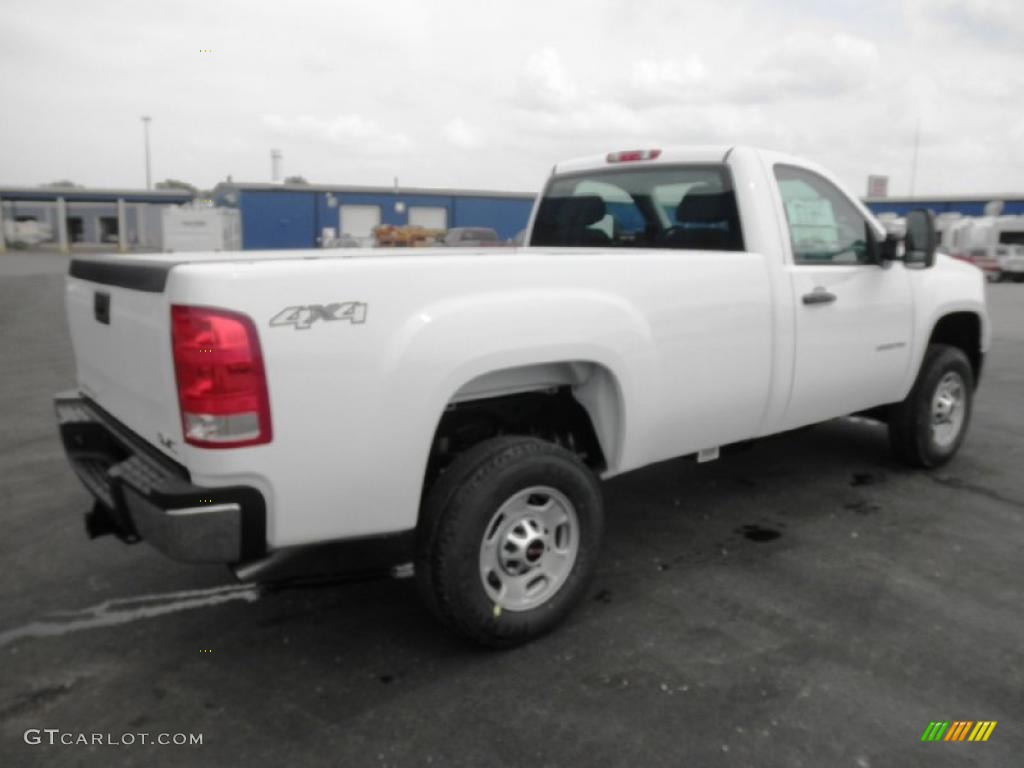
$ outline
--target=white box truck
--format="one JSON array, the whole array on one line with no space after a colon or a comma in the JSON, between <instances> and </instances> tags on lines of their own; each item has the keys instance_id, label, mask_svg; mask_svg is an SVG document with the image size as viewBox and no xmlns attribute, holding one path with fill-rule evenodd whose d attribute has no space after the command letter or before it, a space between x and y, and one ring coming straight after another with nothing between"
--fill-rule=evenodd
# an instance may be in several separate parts
<instances>
[{"instance_id":1,"label":"white box truck","mask_svg":"<svg viewBox=\"0 0 1024 768\"><path fill-rule=\"evenodd\" d=\"M240 250L242 246L240 213L237 209L207 206L184 205L165 208L162 213L162 251L173 252L226 251Z\"/></svg>"}]
</instances>

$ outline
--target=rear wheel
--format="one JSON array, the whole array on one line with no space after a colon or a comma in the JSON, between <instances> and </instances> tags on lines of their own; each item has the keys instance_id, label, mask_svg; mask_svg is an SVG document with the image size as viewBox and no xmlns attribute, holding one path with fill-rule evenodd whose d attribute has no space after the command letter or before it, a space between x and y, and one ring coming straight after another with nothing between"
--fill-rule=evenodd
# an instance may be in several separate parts
<instances>
[{"instance_id":1,"label":"rear wheel","mask_svg":"<svg viewBox=\"0 0 1024 768\"><path fill-rule=\"evenodd\" d=\"M426 603L445 625L471 640L488 646L505 647L528 641L556 626L580 599L593 572L603 526L603 510L599 482L593 473L573 454L553 444L527 437L500 437L484 441L459 456L428 492L422 509L416 564L417 581Z\"/></svg>"},{"instance_id":2,"label":"rear wheel","mask_svg":"<svg viewBox=\"0 0 1024 768\"><path fill-rule=\"evenodd\" d=\"M973 369L964 352L958 348L935 343L927 349L915 384L907 398L900 404L893 406L889 421L890 444L896 457L909 465L928 468L938 466L948 461L961 446L970 419L974 386Z\"/></svg>"}]
</instances>

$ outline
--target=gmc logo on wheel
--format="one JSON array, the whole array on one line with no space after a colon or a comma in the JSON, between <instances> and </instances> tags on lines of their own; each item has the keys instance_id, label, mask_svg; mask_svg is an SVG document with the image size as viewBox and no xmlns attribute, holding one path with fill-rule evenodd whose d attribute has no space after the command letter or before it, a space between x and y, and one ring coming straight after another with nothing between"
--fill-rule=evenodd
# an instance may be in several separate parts
<instances>
[{"instance_id":1,"label":"gmc logo on wheel","mask_svg":"<svg viewBox=\"0 0 1024 768\"><path fill-rule=\"evenodd\" d=\"M297 330L309 329L315 321L347 321L353 324L361 324L365 323L368 305L361 302L341 302L324 305L303 305L286 307L275 315L270 321L270 327L290 326Z\"/></svg>"}]
</instances>

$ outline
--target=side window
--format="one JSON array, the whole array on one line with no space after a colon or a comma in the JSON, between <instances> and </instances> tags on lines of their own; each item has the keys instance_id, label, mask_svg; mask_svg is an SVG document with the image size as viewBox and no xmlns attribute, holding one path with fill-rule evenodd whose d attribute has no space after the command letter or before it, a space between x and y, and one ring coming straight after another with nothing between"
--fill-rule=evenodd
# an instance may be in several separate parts
<instances>
[{"instance_id":1,"label":"side window","mask_svg":"<svg viewBox=\"0 0 1024 768\"><path fill-rule=\"evenodd\" d=\"M807 170L791 166L775 165L775 172L787 220L795 264L835 264L844 265L873 263L875 240L872 230L860 212L841 191L827 180Z\"/></svg>"}]
</instances>

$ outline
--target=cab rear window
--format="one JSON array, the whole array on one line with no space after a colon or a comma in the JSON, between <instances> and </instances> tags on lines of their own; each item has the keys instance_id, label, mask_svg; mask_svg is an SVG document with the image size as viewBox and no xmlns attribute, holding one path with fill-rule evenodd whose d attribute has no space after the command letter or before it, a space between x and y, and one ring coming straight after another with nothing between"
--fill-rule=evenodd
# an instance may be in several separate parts
<instances>
[{"instance_id":1,"label":"cab rear window","mask_svg":"<svg viewBox=\"0 0 1024 768\"><path fill-rule=\"evenodd\" d=\"M556 177L548 184L539 206L530 245L552 247L618 247L742 251L744 246L737 205L729 171L723 164L602 170Z\"/></svg>"}]
</instances>

